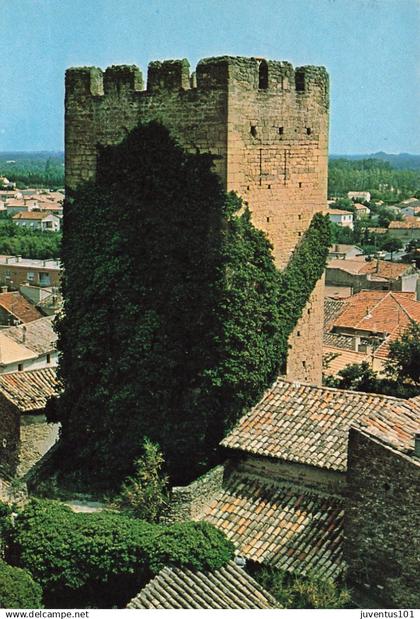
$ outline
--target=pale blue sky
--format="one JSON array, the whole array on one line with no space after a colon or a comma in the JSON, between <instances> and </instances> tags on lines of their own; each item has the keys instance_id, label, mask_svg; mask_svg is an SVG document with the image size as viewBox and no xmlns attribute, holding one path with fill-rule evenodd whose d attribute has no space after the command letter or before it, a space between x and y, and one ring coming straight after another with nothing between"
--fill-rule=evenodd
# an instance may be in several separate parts
<instances>
[{"instance_id":1,"label":"pale blue sky","mask_svg":"<svg viewBox=\"0 0 420 619\"><path fill-rule=\"evenodd\" d=\"M405 152L420 153L419 111L420 23L420 0L0 0L0 150L61 150L63 146L63 120L64 72L67 67L81 65L139 64L145 74L149 60L187 57L193 67L201 57L226 54L264 57L290 61L295 65L314 64L327 66L331 80L331 110L330 153Z\"/></svg>"}]
</instances>

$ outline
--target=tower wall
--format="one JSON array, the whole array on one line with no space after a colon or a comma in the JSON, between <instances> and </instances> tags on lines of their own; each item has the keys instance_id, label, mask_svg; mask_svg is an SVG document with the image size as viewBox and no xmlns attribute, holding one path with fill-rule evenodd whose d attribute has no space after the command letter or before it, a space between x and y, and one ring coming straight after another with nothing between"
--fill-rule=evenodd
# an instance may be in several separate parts
<instances>
[{"instance_id":1,"label":"tower wall","mask_svg":"<svg viewBox=\"0 0 420 619\"><path fill-rule=\"evenodd\" d=\"M251 58L221 57L200 60L195 73L190 77L188 60L154 62L149 65L146 90L140 69L134 66L112 66L104 72L96 68L69 69L66 74L66 187L74 190L81 182L95 178L97 145L117 144L141 121L160 120L185 149L191 152L212 153L215 157L215 167L227 192L234 189L250 207L254 224L266 232L272 243L277 266L284 269L294 248L308 226L314 213L324 210L327 196L328 132L328 76L324 68L311 66L294 69L289 63ZM323 286L322 279L317 285L289 341L288 378L317 384L321 381L322 363Z\"/></svg>"}]
</instances>

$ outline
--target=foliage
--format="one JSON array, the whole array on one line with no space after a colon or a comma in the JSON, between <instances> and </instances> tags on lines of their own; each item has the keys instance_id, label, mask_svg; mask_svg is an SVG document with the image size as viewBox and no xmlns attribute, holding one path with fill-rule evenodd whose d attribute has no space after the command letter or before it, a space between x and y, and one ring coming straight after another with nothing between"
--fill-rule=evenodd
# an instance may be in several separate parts
<instances>
[{"instance_id":1,"label":"foliage","mask_svg":"<svg viewBox=\"0 0 420 619\"><path fill-rule=\"evenodd\" d=\"M23 569L11 566L0 560L0 608L26 609L27 608L43 608L42 603L42 590L40 585L33 580L29 572Z\"/></svg>"},{"instance_id":2,"label":"foliage","mask_svg":"<svg viewBox=\"0 0 420 619\"><path fill-rule=\"evenodd\" d=\"M415 263L417 268L420 269L420 239L416 240L412 239L408 244L406 248L406 254L402 257L402 261L408 263Z\"/></svg>"},{"instance_id":3,"label":"foliage","mask_svg":"<svg viewBox=\"0 0 420 619\"><path fill-rule=\"evenodd\" d=\"M390 163L376 159L349 160L345 159L334 159L329 162L328 194L335 196L344 196L350 191L369 191L372 197L391 204L409 197L419 190L420 184L420 170L398 169L393 168Z\"/></svg>"},{"instance_id":4,"label":"foliage","mask_svg":"<svg viewBox=\"0 0 420 619\"><path fill-rule=\"evenodd\" d=\"M390 343L388 358L385 368L388 375L398 381L413 381L416 385L420 386L420 323L412 321L408 328L399 339Z\"/></svg>"},{"instance_id":5,"label":"foliage","mask_svg":"<svg viewBox=\"0 0 420 619\"><path fill-rule=\"evenodd\" d=\"M107 483L121 483L139 455L145 435L160 445L172 483L186 483L218 460L217 446L227 429L257 400L287 360L287 340L324 268L329 242L328 220L318 215L281 275L274 266L270 245L265 235L251 224L250 214L235 194L224 194L208 156L186 154L160 125L153 123L134 130L121 145L104 149L99 159L96 185L81 186L65 207L62 258L64 266L63 291L66 309L59 325L60 377L64 390L53 415L62 422L62 468L66 464Z\"/></svg>"},{"instance_id":6,"label":"foliage","mask_svg":"<svg viewBox=\"0 0 420 619\"><path fill-rule=\"evenodd\" d=\"M9 181L16 182L17 186L22 189L29 187L48 187L52 189L63 187L64 183L64 160L63 153L40 153L42 152L26 153L10 152L0 154L0 176L6 176Z\"/></svg>"},{"instance_id":7,"label":"foliage","mask_svg":"<svg viewBox=\"0 0 420 619\"><path fill-rule=\"evenodd\" d=\"M315 575L301 576L293 576L274 568L267 567L263 567L258 569L252 574L255 579L278 600L281 606L285 608L329 609L348 608L350 605L350 594L348 590L344 588L340 588L331 578L323 579Z\"/></svg>"},{"instance_id":8,"label":"foliage","mask_svg":"<svg viewBox=\"0 0 420 619\"><path fill-rule=\"evenodd\" d=\"M324 376L323 381L325 386L371 393L375 393L397 397L405 399L414 397L420 395L420 391L419 387L407 381L407 376L399 380L384 378L379 378L377 373L371 369L368 363L364 361L360 364L351 364L339 371L336 377L332 376Z\"/></svg>"},{"instance_id":9,"label":"foliage","mask_svg":"<svg viewBox=\"0 0 420 619\"><path fill-rule=\"evenodd\" d=\"M8 255L21 255L26 258L43 259L55 258L60 254L61 232L49 232L29 230L15 224L11 220L5 220L0 220L0 253Z\"/></svg>"},{"instance_id":10,"label":"foliage","mask_svg":"<svg viewBox=\"0 0 420 619\"><path fill-rule=\"evenodd\" d=\"M128 477L122 486L120 492L115 501L118 506L126 511L132 516L151 522L158 522L160 516L163 510L168 503L168 479L163 473L164 459L158 445L146 438L143 444L143 454L135 463L135 470L133 476Z\"/></svg>"},{"instance_id":11,"label":"foliage","mask_svg":"<svg viewBox=\"0 0 420 619\"><path fill-rule=\"evenodd\" d=\"M44 588L46 604L54 607L92 605L102 608L114 605L123 605L153 576L165 565L169 565L199 569L217 569L233 557L233 546L222 533L207 523L180 523L176 525L162 526L145 522L112 512L74 513L67 506L55 501L33 499L17 517L8 551L8 560L13 564L28 569Z\"/></svg>"}]
</instances>

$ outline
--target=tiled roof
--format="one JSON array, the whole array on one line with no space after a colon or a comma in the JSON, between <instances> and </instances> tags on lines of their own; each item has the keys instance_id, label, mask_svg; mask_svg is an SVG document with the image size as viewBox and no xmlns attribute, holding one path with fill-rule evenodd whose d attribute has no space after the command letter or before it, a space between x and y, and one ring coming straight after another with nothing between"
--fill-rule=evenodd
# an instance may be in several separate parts
<instances>
[{"instance_id":1,"label":"tiled roof","mask_svg":"<svg viewBox=\"0 0 420 619\"><path fill-rule=\"evenodd\" d=\"M21 343L10 338L6 337L5 333L9 330L5 329L0 332L0 365L6 366L12 363L19 363L31 359L35 359L38 355Z\"/></svg>"},{"instance_id":2,"label":"tiled roof","mask_svg":"<svg viewBox=\"0 0 420 619\"><path fill-rule=\"evenodd\" d=\"M323 346L323 358L325 359L327 355L335 355L328 363L328 367L322 371L327 375L334 376L348 365L356 363L359 364L365 361L369 361L368 357L363 353L352 350L346 350L327 346Z\"/></svg>"},{"instance_id":3,"label":"tiled roof","mask_svg":"<svg viewBox=\"0 0 420 619\"><path fill-rule=\"evenodd\" d=\"M358 259L334 259L329 261L326 268L329 269L337 269L353 275L374 275L381 278L390 279L397 279L408 271L412 271L412 266L407 264L391 262L382 260L373 260L369 261Z\"/></svg>"},{"instance_id":4,"label":"tiled roof","mask_svg":"<svg viewBox=\"0 0 420 619\"><path fill-rule=\"evenodd\" d=\"M194 571L185 569L166 567L152 580L139 593L126 607L131 609L268 609L280 607L276 600L241 568L232 561L225 566L215 571Z\"/></svg>"},{"instance_id":5,"label":"tiled roof","mask_svg":"<svg viewBox=\"0 0 420 619\"><path fill-rule=\"evenodd\" d=\"M323 346L331 347L347 351L353 351L354 349L353 337L332 333L323 333Z\"/></svg>"},{"instance_id":6,"label":"tiled roof","mask_svg":"<svg viewBox=\"0 0 420 619\"><path fill-rule=\"evenodd\" d=\"M327 296L324 300L324 329L328 329L328 327L341 312L344 308L346 303L345 301L336 299L332 299Z\"/></svg>"},{"instance_id":7,"label":"tiled roof","mask_svg":"<svg viewBox=\"0 0 420 619\"><path fill-rule=\"evenodd\" d=\"M402 221L391 221L389 225L389 229L420 229L420 218L415 216L411 217L407 217Z\"/></svg>"},{"instance_id":8,"label":"tiled roof","mask_svg":"<svg viewBox=\"0 0 420 619\"><path fill-rule=\"evenodd\" d=\"M12 219L15 220L43 220L46 216L47 218L48 214L44 212L30 211L26 212L20 212L13 216Z\"/></svg>"},{"instance_id":9,"label":"tiled roof","mask_svg":"<svg viewBox=\"0 0 420 619\"><path fill-rule=\"evenodd\" d=\"M329 215L349 215L353 216L353 213L350 211L338 209L329 209L325 212Z\"/></svg>"},{"instance_id":10,"label":"tiled roof","mask_svg":"<svg viewBox=\"0 0 420 619\"><path fill-rule=\"evenodd\" d=\"M377 333L392 333L399 326L407 326L411 320L420 321L420 302L416 301L414 292L368 291L363 291L346 300L346 305L340 314L333 322L334 328L348 328Z\"/></svg>"},{"instance_id":11,"label":"tiled roof","mask_svg":"<svg viewBox=\"0 0 420 619\"><path fill-rule=\"evenodd\" d=\"M343 504L341 498L319 494L314 490L281 481L265 480L236 471L225 480L223 492L217 497L201 517L219 528L236 546L241 554L247 558L258 563L264 563L283 570L304 574L313 571L324 577L337 576L343 568L341 543L342 539Z\"/></svg>"},{"instance_id":12,"label":"tiled roof","mask_svg":"<svg viewBox=\"0 0 420 619\"><path fill-rule=\"evenodd\" d=\"M26 324L4 329L1 333L8 338L24 346L28 349L39 354L45 354L50 352L56 350L57 335L53 328L54 316L47 316Z\"/></svg>"},{"instance_id":13,"label":"tiled roof","mask_svg":"<svg viewBox=\"0 0 420 619\"><path fill-rule=\"evenodd\" d=\"M0 293L0 306L24 323L27 323L38 319L42 317L42 314L22 295L18 292L8 292L4 293Z\"/></svg>"},{"instance_id":14,"label":"tiled roof","mask_svg":"<svg viewBox=\"0 0 420 619\"><path fill-rule=\"evenodd\" d=\"M279 378L265 394L261 401L249 412L241 418L236 426L220 444L225 447L250 453L337 471L347 471L347 447L349 426L355 424L368 429L380 439L405 453L411 452L413 448L414 433L420 429L420 408L413 402L387 396L292 383Z\"/></svg>"},{"instance_id":15,"label":"tiled roof","mask_svg":"<svg viewBox=\"0 0 420 619\"><path fill-rule=\"evenodd\" d=\"M35 410L40 410L45 407L47 399L51 396L56 395L56 372L55 368L44 368L20 372L16 372L0 375L0 393L16 406L22 412L31 412Z\"/></svg>"}]
</instances>

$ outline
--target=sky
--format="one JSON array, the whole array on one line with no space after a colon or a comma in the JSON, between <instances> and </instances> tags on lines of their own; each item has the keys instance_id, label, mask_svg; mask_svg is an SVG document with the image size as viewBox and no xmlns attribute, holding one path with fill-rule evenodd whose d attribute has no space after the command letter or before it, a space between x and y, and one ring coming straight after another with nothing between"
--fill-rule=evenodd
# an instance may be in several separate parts
<instances>
[{"instance_id":1,"label":"sky","mask_svg":"<svg viewBox=\"0 0 420 619\"><path fill-rule=\"evenodd\" d=\"M407 152L420 154L420 0L0 0L0 151L63 150L64 114L64 72L69 66L98 66L104 69L111 64L138 64L145 75L149 61L187 57L193 69L201 58L217 55L255 56L288 61L297 66L308 64L325 66L331 76L330 152L338 154L373 153L381 150L391 153Z\"/></svg>"}]
</instances>

